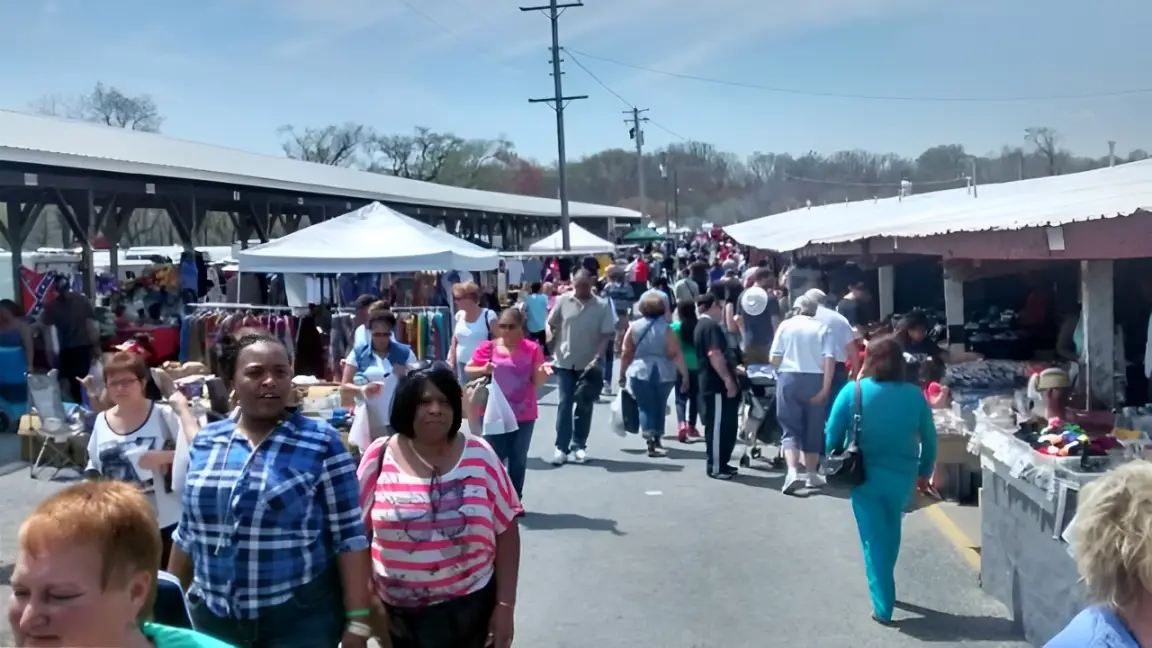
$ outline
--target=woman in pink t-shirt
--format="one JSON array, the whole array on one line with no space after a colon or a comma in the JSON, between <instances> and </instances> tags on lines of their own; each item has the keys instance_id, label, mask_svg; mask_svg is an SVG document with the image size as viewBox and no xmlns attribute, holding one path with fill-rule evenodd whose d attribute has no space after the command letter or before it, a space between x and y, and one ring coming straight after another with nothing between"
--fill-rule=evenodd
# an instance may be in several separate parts
<instances>
[{"instance_id":1,"label":"woman in pink t-shirt","mask_svg":"<svg viewBox=\"0 0 1152 648\"><path fill-rule=\"evenodd\" d=\"M506 398L517 420L518 427L516 431L499 434L490 434L485 437L507 469L518 497L522 497L528 451L535 422L538 416L536 388L546 383L551 367L545 364L543 353L539 344L525 337L525 315L521 309L506 309L497 322L495 339L483 342L476 349L469 364L465 369L469 379L490 375Z\"/></svg>"}]
</instances>

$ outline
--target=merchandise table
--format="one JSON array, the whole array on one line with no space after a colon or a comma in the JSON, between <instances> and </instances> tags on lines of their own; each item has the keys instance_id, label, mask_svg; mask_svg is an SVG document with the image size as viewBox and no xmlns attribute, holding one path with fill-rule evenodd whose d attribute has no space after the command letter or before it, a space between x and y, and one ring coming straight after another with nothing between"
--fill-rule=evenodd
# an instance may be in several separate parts
<instances>
[{"instance_id":1,"label":"merchandise table","mask_svg":"<svg viewBox=\"0 0 1152 648\"><path fill-rule=\"evenodd\" d=\"M1102 474L1077 472L1057 463L1047 463L1028 445L1006 431L992 432L986 430L976 444L980 459L983 485L981 504L981 587L1007 607L1029 643L1040 647L1057 634L1087 603L1065 533L1075 515L1079 489Z\"/></svg>"}]
</instances>

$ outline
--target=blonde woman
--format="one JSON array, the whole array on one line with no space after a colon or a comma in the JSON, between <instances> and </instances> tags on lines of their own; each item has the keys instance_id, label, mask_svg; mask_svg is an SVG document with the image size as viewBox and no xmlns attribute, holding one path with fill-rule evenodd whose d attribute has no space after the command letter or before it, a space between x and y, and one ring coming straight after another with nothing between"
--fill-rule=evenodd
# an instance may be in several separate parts
<instances>
[{"instance_id":1,"label":"blonde woman","mask_svg":"<svg viewBox=\"0 0 1152 648\"><path fill-rule=\"evenodd\" d=\"M455 370L461 386L468 381L464 369L470 362L473 354L482 342L489 340L494 336L493 326L497 318L496 312L482 306L481 291L478 285L473 282L464 282L453 285L452 292L457 309L452 337L447 358L448 365Z\"/></svg>"},{"instance_id":2,"label":"blonde woman","mask_svg":"<svg viewBox=\"0 0 1152 648\"><path fill-rule=\"evenodd\" d=\"M1152 464L1142 461L1135 461L1105 474L1082 490L1072 531L1074 551L1078 570L1093 604L1074 618L1063 631L1046 644L1046 648L1136 648L1152 646L1152 496Z\"/></svg>"}]
</instances>

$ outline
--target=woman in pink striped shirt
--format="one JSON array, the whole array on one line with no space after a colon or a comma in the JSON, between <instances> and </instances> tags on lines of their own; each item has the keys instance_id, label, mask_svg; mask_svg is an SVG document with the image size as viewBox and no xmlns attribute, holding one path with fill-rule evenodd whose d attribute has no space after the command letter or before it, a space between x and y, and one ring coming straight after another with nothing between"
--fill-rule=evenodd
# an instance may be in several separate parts
<instances>
[{"instance_id":1,"label":"woman in pink striped shirt","mask_svg":"<svg viewBox=\"0 0 1152 648\"><path fill-rule=\"evenodd\" d=\"M506 648L511 646L521 543L515 518L522 508L502 463L485 440L462 432L462 393L453 370L441 362L413 369L396 390L391 420L395 435L373 441L362 457L358 473L366 528L372 540L373 589L384 605L392 648Z\"/></svg>"}]
</instances>

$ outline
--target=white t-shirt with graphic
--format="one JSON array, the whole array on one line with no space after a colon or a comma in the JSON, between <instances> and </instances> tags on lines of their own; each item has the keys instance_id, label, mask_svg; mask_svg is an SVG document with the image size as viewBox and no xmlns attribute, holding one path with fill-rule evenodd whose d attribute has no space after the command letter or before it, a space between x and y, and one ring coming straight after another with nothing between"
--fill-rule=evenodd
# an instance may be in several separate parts
<instances>
[{"instance_id":1,"label":"white t-shirt with graphic","mask_svg":"<svg viewBox=\"0 0 1152 648\"><path fill-rule=\"evenodd\" d=\"M140 427L126 434L119 434L109 426L106 413L101 413L95 422L88 446L89 461L85 470L97 473L104 478L122 481L135 485L146 495L155 508L160 529L177 524L179 520L182 485L176 479L186 473L186 466L174 466L171 489L166 489L164 476L139 467L139 459L145 452L163 450L167 441L175 442L176 463L187 463L189 450L179 419L167 405L153 403L148 417Z\"/></svg>"}]
</instances>

